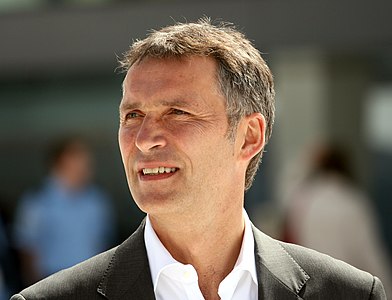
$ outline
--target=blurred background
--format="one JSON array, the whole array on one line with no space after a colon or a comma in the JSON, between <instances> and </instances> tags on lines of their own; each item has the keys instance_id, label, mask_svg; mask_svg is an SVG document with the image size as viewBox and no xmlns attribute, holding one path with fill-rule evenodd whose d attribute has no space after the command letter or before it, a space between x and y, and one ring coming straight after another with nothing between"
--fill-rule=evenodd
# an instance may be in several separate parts
<instances>
[{"instance_id":1,"label":"blurred background","mask_svg":"<svg viewBox=\"0 0 392 300\"><path fill-rule=\"evenodd\" d=\"M384 285L390 290L390 259L392 251L392 36L392 2L388 0L360 1L355 0L311 1L268 0L258 1L200 1L152 0L148 1L88 0L0 0L0 211L1 215L0 250L1 254L0 289L5 295L25 286L20 244L16 242L16 221L24 194L40 186L48 174L46 161L48 145L61 136L75 134L86 137L93 153L94 183L107 194L112 206L115 232L111 241L113 245L125 239L138 225L143 216L133 202L129 193L117 144L118 112L123 76L116 71L117 57L126 51L132 41L143 37L151 28L159 28L177 21L193 21L205 15L215 19L232 22L251 39L261 52L274 73L276 84L277 115L273 137L265 152L262 165L252 188L246 195L246 206L251 219L263 230L275 237L307 245L320 246L309 242L311 234L302 240L299 225L295 234L291 230L298 220L305 220L302 227L313 228L310 216L326 225L314 234L328 241L326 232L338 223L337 230L351 227L337 244L348 258L359 254L350 254L353 249L343 251L342 241L359 233L365 233L350 246L373 260L370 266L382 265L382 271L368 269L384 278ZM330 149L339 151L350 179L330 194L332 187L327 184L325 197L313 189L313 174L321 174L320 161ZM341 197L338 203L352 203L343 207L327 200ZM331 249L320 250L338 257ZM373 244L375 249L366 249L365 244ZM331 171L338 174L339 168ZM310 185L313 193L307 192ZM298 198L308 200L297 202Z\"/></svg>"}]
</instances>

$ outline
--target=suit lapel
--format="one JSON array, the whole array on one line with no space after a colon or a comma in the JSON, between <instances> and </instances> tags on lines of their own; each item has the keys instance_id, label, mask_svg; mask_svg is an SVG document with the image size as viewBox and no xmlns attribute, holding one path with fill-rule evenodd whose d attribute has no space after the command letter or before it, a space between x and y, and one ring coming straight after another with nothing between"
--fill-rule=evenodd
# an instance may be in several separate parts
<instances>
[{"instance_id":1,"label":"suit lapel","mask_svg":"<svg viewBox=\"0 0 392 300\"><path fill-rule=\"evenodd\" d=\"M266 235L253 226L253 231L255 239L255 251L256 267L258 279L259 293L259 299L301 299L299 293L307 281L310 277L286 251L279 243L279 242Z\"/></svg>"},{"instance_id":2,"label":"suit lapel","mask_svg":"<svg viewBox=\"0 0 392 300\"><path fill-rule=\"evenodd\" d=\"M136 231L125 241L117 248L98 288L98 292L110 300L123 299L140 299L153 300L155 299L146 250L144 240L144 235L145 219Z\"/></svg>"},{"instance_id":3,"label":"suit lapel","mask_svg":"<svg viewBox=\"0 0 392 300\"><path fill-rule=\"evenodd\" d=\"M137 230L125 241L117 248L102 279L98 288L98 292L109 300L124 299L136 299L155 300L152 282L144 240L144 233L145 221L143 221ZM286 251L278 242L263 233L253 226L253 230L255 241L255 254L259 291L258 295L260 299L301 299L299 293L310 277Z\"/></svg>"}]
</instances>

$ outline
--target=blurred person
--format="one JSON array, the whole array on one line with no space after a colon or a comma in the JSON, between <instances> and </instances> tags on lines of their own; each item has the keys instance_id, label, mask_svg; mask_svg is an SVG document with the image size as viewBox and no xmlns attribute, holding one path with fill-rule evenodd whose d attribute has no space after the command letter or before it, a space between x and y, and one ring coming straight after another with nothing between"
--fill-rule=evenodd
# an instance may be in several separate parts
<instances>
[{"instance_id":1,"label":"blurred person","mask_svg":"<svg viewBox=\"0 0 392 300\"><path fill-rule=\"evenodd\" d=\"M45 279L14 296L11 300L30 299L167 299L173 300L201 299L385 299L382 283L378 278L320 253L294 245L280 242L269 237L253 226L244 209L244 192L251 186L265 146L270 137L274 118L274 91L272 74L260 54L242 34L227 24L212 25L206 18L194 23L179 23L151 33L146 39L133 43L121 63L127 73L123 83L123 96L120 106L119 144L129 188L136 203L147 215L137 230L122 244L76 266Z\"/></svg>"},{"instance_id":2,"label":"blurred person","mask_svg":"<svg viewBox=\"0 0 392 300\"><path fill-rule=\"evenodd\" d=\"M101 189L92 184L92 156L88 145L82 138L72 136L59 139L50 148L48 157L50 173L38 189L26 193L22 198L16 213L15 226L15 244L21 255L22 274L25 284L30 284L58 271L76 264L110 247L113 230L113 222L111 208L108 197Z\"/></svg>"},{"instance_id":3,"label":"blurred person","mask_svg":"<svg viewBox=\"0 0 392 300\"><path fill-rule=\"evenodd\" d=\"M289 201L284 240L302 245L330 255L363 270L373 273L383 281L387 294L392 295L392 279L390 271L390 263L385 246L381 238L375 214L372 205L363 191L356 186L349 162L349 157L342 147L332 146L317 146L310 156L310 172L303 182L299 185Z\"/></svg>"}]
</instances>

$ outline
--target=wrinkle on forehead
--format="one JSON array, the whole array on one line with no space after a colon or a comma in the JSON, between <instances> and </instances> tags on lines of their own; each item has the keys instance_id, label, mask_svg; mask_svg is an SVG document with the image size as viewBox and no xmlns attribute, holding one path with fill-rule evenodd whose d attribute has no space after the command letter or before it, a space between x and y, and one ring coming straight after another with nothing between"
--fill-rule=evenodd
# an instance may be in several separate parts
<instances>
[{"instance_id":1,"label":"wrinkle on forehead","mask_svg":"<svg viewBox=\"0 0 392 300\"><path fill-rule=\"evenodd\" d=\"M186 57L179 59L173 59L167 58L163 59L149 58L139 63L132 66L129 70L122 84L123 94L122 104L122 109L131 105L137 108L149 99L153 99L157 95L160 99L151 105L154 106L173 106L186 107L193 106L199 101L193 101L203 96L203 91L192 89L194 81L195 86L203 86L215 95L222 97L221 91L217 77L217 64L214 58L193 56L195 57ZM195 72L189 72L190 69L195 69Z\"/></svg>"},{"instance_id":2,"label":"wrinkle on forehead","mask_svg":"<svg viewBox=\"0 0 392 300\"><path fill-rule=\"evenodd\" d=\"M173 66L181 66L175 71L184 70L184 64L186 67L185 69L194 67L193 65L197 67L201 65L208 66L204 73L207 77L208 73L212 75L215 82L216 79L217 87L219 86L218 81L218 62L213 57L205 56L199 56L195 55L191 56L175 57L160 58L148 57L136 63L129 68L122 84L122 90L124 94L126 84L126 80L133 72L141 70L147 73L150 72L154 72L155 67L159 69L159 65L164 65L169 62L173 63ZM170 83L175 76L175 72L169 74L172 76L166 77L167 83ZM176 77L178 78L183 76L182 72ZM206 64L202 62L204 62L209 62ZM192 78L196 78L193 75Z\"/></svg>"}]
</instances>

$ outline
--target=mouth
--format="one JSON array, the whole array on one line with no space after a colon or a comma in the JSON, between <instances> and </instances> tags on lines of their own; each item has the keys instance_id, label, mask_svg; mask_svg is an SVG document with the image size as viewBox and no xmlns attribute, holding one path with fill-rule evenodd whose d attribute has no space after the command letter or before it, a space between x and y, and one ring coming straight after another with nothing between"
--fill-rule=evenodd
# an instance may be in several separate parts
<instances>
[{"instance_id":1,"label":"mouth","mask_svg":"<svg viewBox=\"0 0 392 300\"><path fill-rule=\"evenodd\" d=\"M175 168L172 168L160 166L161 167L149 168L144 168L140 171L142 175L147 176L154 176L162 174L167 174L174 173L179 169Z\"/></svg>"}]
</instances>

